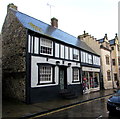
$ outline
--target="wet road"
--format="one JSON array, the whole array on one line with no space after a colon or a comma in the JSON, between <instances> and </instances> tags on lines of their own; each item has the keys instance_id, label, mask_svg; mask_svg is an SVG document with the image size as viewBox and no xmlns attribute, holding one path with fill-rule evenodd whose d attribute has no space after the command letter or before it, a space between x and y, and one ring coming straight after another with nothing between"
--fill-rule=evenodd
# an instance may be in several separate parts
<instances>
[{"instance_id":1,"label":"wet road","mask_svg":"<svg viewBox=\"0 0 120 119\"><path fill-rule=\"evenodd\" d=\"M83 118L85 117L90 118L92 117L94 119L99 119L105 117L108 119L120 119L120 115L113 115L111 116L107 110L106 104L107 102L108 97L104 97L104 98L99 99L86 102L82 103L78 105L72 106L74 107L66 108L61 109L63 110L58 110L41 117L42 118L57 117L58 119L58 117L66 119L69 118L73 117L73 118L77 117L81 117Z\"/></svg>"}]
</instances>

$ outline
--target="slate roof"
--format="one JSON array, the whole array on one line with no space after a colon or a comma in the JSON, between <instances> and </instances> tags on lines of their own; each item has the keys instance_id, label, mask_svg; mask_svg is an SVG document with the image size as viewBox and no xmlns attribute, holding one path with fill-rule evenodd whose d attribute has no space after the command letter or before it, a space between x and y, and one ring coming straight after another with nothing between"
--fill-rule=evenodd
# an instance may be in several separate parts
<instances>
[{"instance_id":1,"label":"slate roof","mask_svg":"<svg viewBox=\"0 0 120 119\"><path fill-rule=\"evenodd\" d=\"M114 45L115 43L115 39L111 39L113 40L109 40L110 45Z\"/></svg>"},{"instance_id":2,"label":"slate roof","mask_svg":"<svg viewBox=\"0 0 120 119\"><path fill-rule=\"evenodd\" d=\"M97 40L100 42L98 43L103 43L104 42L104 38Z\"/></svg>"},{"instance_id":3,"label":"slate roof","mask_svg":"<svg viewBox=\"0 0 120 119\"><path fill-rule=\"evenodd\" d=\"M55 39L63 42L74 46L82 49L97 55L95 51L92 50L89 46L79 39L78 39L75 37L57 28L55 28L50 25L43 22L32 17L18 11L11 8L11 10L12 10L14 14L18 19L24 27L28 29L41 34L46 35L50 37L55 38ZM34 25L34 27L31 26Z\"/></svg>"}]
</instances>

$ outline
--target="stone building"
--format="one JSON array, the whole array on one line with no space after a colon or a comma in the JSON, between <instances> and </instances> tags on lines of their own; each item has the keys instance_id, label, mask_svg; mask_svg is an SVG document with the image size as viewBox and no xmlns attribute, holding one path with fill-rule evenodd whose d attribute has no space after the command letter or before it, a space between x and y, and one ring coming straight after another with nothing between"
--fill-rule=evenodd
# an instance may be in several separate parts
<instances>
[{"instance_id":1,"label":"stone building","mask_svg":"<svg viewBox=\"0 0 120 119\"><path fill-rule=\"evenodd\" d=\"M2 40L3 38L2 45L2 58L3 82L2 80L3 86L3 97L13 97L18 99L22 101L25 101L26 97L25 96L25 89L26 69L26 58L25 54L26 50L26 46L25 42L27 38L26 34L26 30L21 23L20 23L12 10L14 7L14 11L17 10L17 7L12 4L8 5L7 13L2 29ZM11 7L11 11L10 9Z\"/></svg>"},{"instance_id":2,"label":"stone building","mask_svg":"<svg viewBox=\"0 0 120 119\"><path fill-rule=\"evenodd\" d=\"M3 90L5 96L15 98L28 103L43 101L59 98L61 96L65 98L73 98L84 93L86 90L93 91L100 90L100 56L91 49L87 44L73 36L57 28L58 26L58 20L55 18L51 19L52 24L49 25L41 21L27 15L18 11L16 6L13 4L9 4L8 7L7 13L4 24L2 29L3 43ZM83 87L83 82L84 84L84 90Z\"/></svg>"},{"instance_id":3,"label":"stone building","mask_svg":"<svg viewBox=\"0 0 120 119\"><path fill-rule=\"evenodd\" d=\"M114 80L113 82L112 71L111 56L111 49L108 39L107 34L105 34L104 38L98 40L100 45L101 55L101 65L102 63L101 68L103 78L104 88L107 89L113 88Z\"/></svg>"},{"instance_id":4,"label":"stone building","mask_svg":"<svg viewBox=\"0 0 120 119\"><path fill-rule=\"evenodd\" d=\"M117 34L116 34L115 38L109 41L111 48L111 53L112 67L113 79L115 82L114 81L114 87L116 87L116 82L115 84L116 81L120 80L119 71L119 64L120 66L119 61L119 54L120 48L119 50L120 45L119 47L119 42Z\"/></svg>"},{"instance_id":5,"label":"stone building","mask_svg":"<svg viewBox=\"0 0 120 119\"><path fill-rule=\"evenodd\" d=\"M112 88L116 88L116 80L119 79L118 74L119 74L118 67L118 40L117 36L112 40L108 40L107 34L105 34L104 38L98 40L93 37L84 31L84 34L78 36L78 38L82 38L80 39L82 40L97 53L101 56L101 74L102 72L101 78L104 78L102 79L104 80L101 79L101 86L105 88L106 89Z\"/></svg>"}]
</instances>

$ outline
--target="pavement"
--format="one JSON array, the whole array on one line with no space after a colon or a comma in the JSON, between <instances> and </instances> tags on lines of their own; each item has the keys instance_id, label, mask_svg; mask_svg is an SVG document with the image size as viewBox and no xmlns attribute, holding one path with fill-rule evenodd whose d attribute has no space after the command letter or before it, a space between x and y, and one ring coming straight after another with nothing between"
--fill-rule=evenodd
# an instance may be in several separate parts
<instances>
[{"instance_id":1,"label":"pavement","mask_svg":"<svg viewBox=\"0 0 120 119\"><path fill-rule=\"evenodd\" d=\"M86 101L93 100L97 98L98 98L111 95L115 92L114 91L113 89L106 89L108 90L103 90L82 95L75 99L61 99L63 98L48 101L44 102L46 101L39 103L31 104L27 104L23 102L17 101L19 100L11 99L3 100L2 103L2 116L3 118L1 119L16 118L26 118L31 117L35 115L42 114L55 110L60 109L64 107L69 107L67 106L73 105L77 103L81 103Z\"/></svg>"}]
</instances>

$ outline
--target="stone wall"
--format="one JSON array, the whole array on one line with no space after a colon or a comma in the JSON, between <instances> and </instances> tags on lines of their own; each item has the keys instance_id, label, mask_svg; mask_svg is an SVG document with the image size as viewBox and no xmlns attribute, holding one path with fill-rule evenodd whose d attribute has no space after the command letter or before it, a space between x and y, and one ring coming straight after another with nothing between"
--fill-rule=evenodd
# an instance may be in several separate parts
<instances>
[{"instance_id":1,"label":"stone wall","mask_svg":"<svg viewBox=\"0 0 120 119\"><path fill-rule=\"evenodd\" d=\"M2 58L3 76L3 96L8 97L16 98L20 100L25 101L25 82L26 74L25 76L26 68L25 54L26 46L26 30L18 20L15 16L12 10L10 9L8 9L7 15L5 19L5 21L2 28L2 36L3 40L2 45Z\"/></svg>"}]
</instances>

